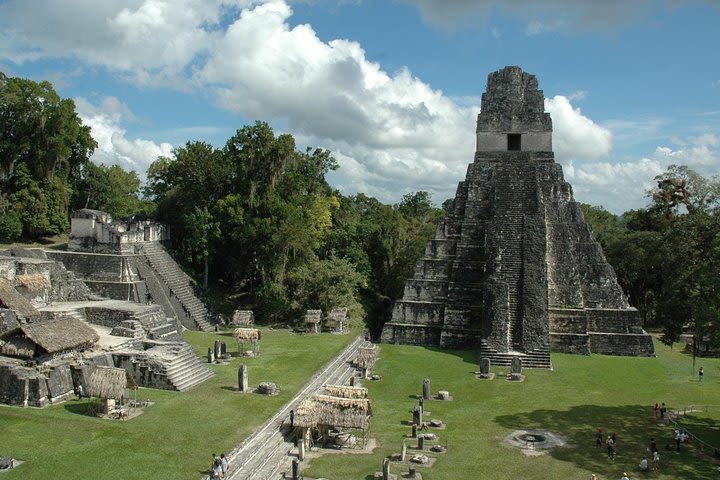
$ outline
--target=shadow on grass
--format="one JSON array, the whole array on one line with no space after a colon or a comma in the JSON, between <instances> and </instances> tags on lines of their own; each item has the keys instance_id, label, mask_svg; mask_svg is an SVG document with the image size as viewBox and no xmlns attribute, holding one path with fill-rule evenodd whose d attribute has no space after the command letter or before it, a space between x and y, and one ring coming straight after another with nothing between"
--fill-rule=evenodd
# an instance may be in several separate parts
<instances>
[{"instance_id":1,"label":"shadow on grass","mask_svg":"<svg viewBox=\"0 0 720 480\"><path fill-rule=\"evenodd\" d=\"M458 350L438 347L432 346L422 346L423 349L433 352L459 357L466 363L474 365L479 368L480 356L478 350Z\"/></svg>"},{"instance_id":2,"label":"shadow on grass","mask_svg":"<svg viewBox=\"0 0 720 480\"><path fill-rule=\"evenodd\" d=\"M561 435L567 440L569 448L556 448L549 451L549 455L558 460L573 463L580 467L611 476L623 471L631 472L635 475L639 474L638 464L643 455L647 455L651 437L655 438L661 453L661 472L674 478L717 479L717 472L710 456L703 453L694 445L688 445L679 452L666 450L666 445L674 446L674 428L655 422L651 415L650 406L644 405L600 406L594 405L583 405L564 410L539 410L495 417L494 421L508 430L527 429L545 430ZM601 427L605 435L616 432L618 440L617 457L615 462L608 460L605 445L600 448L595 447L595 432Z\"/></svg>"},{"instance_id":3,"label":"shadow on grass","mask_svg":"<svg viewBox=\"0 0 720 480\"><path fill-rule=\"evenodd\" d=\"M85 401L81 402L77 401L71 401L71 403L64 403L64 409L70 413L79 415L88 416L92 417L97 415L98 412L102 411L103 407L102 403L94 401Z\"/></svg>"}]
</instances>

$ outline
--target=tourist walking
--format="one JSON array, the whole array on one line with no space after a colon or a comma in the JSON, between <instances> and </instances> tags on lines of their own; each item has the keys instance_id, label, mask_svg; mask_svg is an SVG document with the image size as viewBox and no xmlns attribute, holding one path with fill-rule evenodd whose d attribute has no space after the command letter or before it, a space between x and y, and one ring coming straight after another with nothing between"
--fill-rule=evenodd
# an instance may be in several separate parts
<instances>
[{"instance_id":1,"label":"tourist walking","mask_svg":"<svg viewBox=\"0 0 720 480\"><path fill-rule=\"evenodd\" d=\"M665 422L667 414L667 409L664 402L662 402L660 409L660 415L661 421Z\"/></svg>"},{"instance_id":2,"label":"tourist walking","mask_svg":"<svg viewBox=\"0 0 720 480\"><path fill-rule=\"evenodd\" d=\"M229 462L227 457L226 457L224 453L221 453L220 457L221 463L221 467L222 475L224 476L226 475L229 468Z\"/></svg>"},{"instance_id":3,"label":"tourist walking","mask_svg":"<svg viewBox=\"0 0 720 480\"><path fill-rule=\"evenodd\" d=\"M291 409L289 413L290 427L292 429L294 429L294 422L295 414L294 410Z\"/></svg>"},{"instance_id":4,"label":"tourist walking","mask_svg":"<svg viewBox=\"0 0 720 480\"><path fill-rule=\"evenodd\" d=\"M659 406L656 402L653 408L653 413L655 421L658 421L659 419Z\"/></svg>"},{"instance_id":5,"label":"tourist walking","mask_svg":"<svg viewBox=\"0 0 720 480\"><path fill-rule=\"evenodd\" d=\"M653 453L658 452L658 449L657 444L654 438L654 437L651 438L650 447L650 452Z\"/></svg>"},{"instance_id":6,"label":"tourist walking","mask_svg":"<svg viewBox=\"0 0 720 480\"><path fill-rule=\"evenodd\" d=\"M603 443L603 433L601 428L598 428L597 432L596 433L596 448L601 448Z\"/></svg>"},{"instance_id":7,"label":"tourist walking","mask_svg":"<svg viewBox=\"0 0 720 480\"><path fill-rule=\"evenodd\" d=\"M648 460L646 456L643 456L642 459L639 464L639 470L642 471L647 471L648 469Z\"/></svg>"},{"instance_id":8,"label":"tourist walking","mask_svg":"<svg viewBox=\"0 0 720 480\"><path fill-rule=\"evenodd\" d=\"M703 382L704 372L702 365L699 369L699 382L701 383Z\"/></svg>"},{"instance_id":9,"label":"tourist walking","mask_svg":"<svg viewBox=\"0 0 720 480\"><path fill-rule=\"evenodd\" d=\"M660 458L659 451L658 452L657 450L653 452L653 470L656 471L659 469Z\"/></svg>"},{"instance_id":10,"label":"tourist walking","mask_svg":"<svg viewBox=\"0 0 720 480\"><path fill-rule=\"evenodd\" d=\"M627 473L625 472L624 471L622 478L621 476L620 480L630 480Z\"/></svg>"}]
</instances>

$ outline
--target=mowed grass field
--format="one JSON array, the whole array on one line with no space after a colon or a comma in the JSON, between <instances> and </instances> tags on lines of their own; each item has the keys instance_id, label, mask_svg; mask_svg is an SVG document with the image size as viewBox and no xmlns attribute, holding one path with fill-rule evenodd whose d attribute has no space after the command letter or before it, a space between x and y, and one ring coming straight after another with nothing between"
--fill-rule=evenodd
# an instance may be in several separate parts
<instances>
[{"instance_id":1,"label":"mowed grass field","mask_svg":"<svg viewBox=\"0 0 720 480\"><path fill-rule=\"evenodd\" d=\"M308 478L367 479L381 469L383 457L399 452L403 436L410 433L409 421L425 376L431 380L432 391L449 390L454 400L426 402L427 418L439 418L447 423L447 429L435 431L449 451L438 455L432 468L417 467L425 480L468 478L517 479L589 479L593 472L601 479L619 479L625 470L631 478L686 479L718 479L712 452L701 452L695 443L684 447L680 453L664 450L665 443L673 443L673 428L653 422L651 405L664 401L670 409L699 405L720 405L720 359L700 359L696 366L704 365L705 381L701 385L692 371L692 358L656 342L658 358L638 358L552 354L554 371L526 370L526 381L512 384L499 375L492 382L476 379L477 353L469 351L453 351L411 346L382 345L376 370L383 380L367 381L374 412L370 435L379 446L368 455L328 455L313 459L303 472ZM138 396L155 402L143 415L128 421L108 421L82 415L86 402L72 401L40 410L0 406L0 456L11 456L28 461L12 472L1 473L2 479L66 479L85 477L105 479L199 479L209 464L210 454L230 451L299 390L311 375L353 339L353 335L294 335L286 330L263 330L260 358L241 360L249 364L251 386L266 380L276 382L283 391L275 397L236 393L238 357L227 366L212 366L216 376L187 393L140 389ZM515 429L544 429L565 437L570 445L536 457L528 457L501 441ZM688 430L720 448L716 418L720 417L720 408L705 408L685 418ZM639 473L636 468L653 435L661 448L662 464L660 472ZM598 428L619 434L618 456L614 462L607 459L604 449L595 449L594 431ZM216 338L227 342L231 352L236 351L231 335L187 332L186 337L202 355ZM392 474L406 472L408 468L392 465ZM507 369L494 368L495 373L507 373Z\"/></svg>"},{"instance_id":2,"label":"mowed grass field","mask_svg":"<svg viewBox=\"0 0 720 480\"><path fill-rule=\"evenodd\" d=\"M432 468L416 467L425 480L446 480L462 478L517 479L589 479L594 472L600 479L619 479L625 471L632 478L683 479L716 479L720 476L711 451L701 452L696 444L683 446L680 453L664 450L667 443L674 445L674 427L660 425L653 420L652 405L665 401L670 409L698 405L720 405L720 361L716 359L698 359L697 367L704 365L705 382L701 385L692 371L692 358L656 342L658 358L640 358L552 354L554 371L526 370L526 380L520 383L509 382L499 375L492 381L476 379L473 373L478 370L476 353L407 346L382 345L376 370L383 378L379 381L367 381L374 412L370 436L377 439L379 446L372 455L332 455L314 460L305 473L310 477L371 479L373 472L380 471L384 456L399 453L403 438L411 429L401 421L412 419L411 409L418 404L415 396L421 393L423 377L430 378L433 393L448 389L454 400L426 402L427 418L438 418L447 423L447 429L435 431L448 452L428 455L438 457ZM518 429L537 429L550 431L566 438L570 447L551 450L547 455L531 457L502 443L505 436ZM720 435L715 418L720 417L720 407L688 416L686 423L688 430L720 449ZM652 436L661 448L661 467L659 472L639 473L638 464ZM608 461L605 448L596 449L594 434L597 428L618 433L617 459ZM393 464L390 473L401 474L408 468ZM507 368L492 368L496 373L509 372ZM417 445L415 440L406 439L409 447Z\"/></svg>"},{"instance_id":3,"label":"mowed grass field","mask_svg":"<svg viewBox=\"0 0 720 480\"><path fill-rule=\"evenodd\" d=\"M84 414L88 401L73 400L41 409L0 406L0 456L10 456L27 462L14 470L0 473L1 480L22 479L41 479L45 480L87 478L128 480L133 479L199 479L209 468L212 453L229 452L291 398L309 380L312 375L354 339L356 335L294 335L288 330L262 330L261 356L253 359L234 358L229 365L211 365L217 375L184 393L147 389L138 389L138 399L148 399L155 403L141 415L128 421L114 421L91 417ZM251 388L263 381L274 381L282 391L276 396L265 396L253 393L241 394L236 392L238 363L248 363ZM235 353L237 348L231 333L212 333L186 332L185 337L203 357L216 339L226 342L231 353Z\"/></svg>"}]
</instances>

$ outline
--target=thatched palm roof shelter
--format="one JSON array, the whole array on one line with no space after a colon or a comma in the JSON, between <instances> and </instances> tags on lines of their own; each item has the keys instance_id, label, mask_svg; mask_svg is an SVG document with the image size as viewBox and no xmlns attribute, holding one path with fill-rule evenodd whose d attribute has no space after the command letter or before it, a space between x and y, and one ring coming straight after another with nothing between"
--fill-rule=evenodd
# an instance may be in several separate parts
<instances>
[{"instance_id":1,"label":"thatched palm roof shelter","mask_svg":"<svg viewBox=\"0 0 720 480\"><path fill-rule=\"evenodd\" d=\"M127 387L127 382L126 373L124 369L112 367L101 366L97 366L92 372L89 378L87 388L88 395L101 398L119 400L125 395L125 391Z\"/></svg>"},{"instance_id":2,"label":"thatched palm roof shelter","mask_svg":"<svg viewBox=\"0 0 720 480\"><path fill-rule=\"evenodd\" d=\"M9 356L23 358L30 358L34 357L36 345L29 340L19 337L15 337L7 340L0 348L0 353Z\"/></svg>"},{"instance_id":3,"label":"thatched palm roof shelter","mask_svg":"<svg viewBox=\"0 0 720 480\"><path fill-rule=\"evenodd\" d=\"M340 385L332 385L328 384L323 386L323 393L326 395L342 398L359 399L364 399L368 398L368 388L363 387Z\"/></svg>"},{"instance_id":4,"label":"thatched palm roof shelter","mask_svg":"<svg viewBox=\"0 0 720 480\"><path fill-rule=\"evenodd\" d=\"M3 277L0 277L0 306L3 306L14 311L19 318L30 319L40 316L38 310L23 295L18 292L10 281Z\"/></svg>"},{"instance_id":5,"label":"thatched palm roof shelter","mask_svg":"<svg viewBox=\"0 0 720 480\"><path fill-rule=\"evenodd\" d=\"M33 273L35 274L20 275L16 275L15 279L18 285L26 288L31 291L35 291L40 290L44 288L49 288L51 285L49 280L47 276L41 273Z\"/></svg>"},{"instance_id":6,"label":"thatched palm roof shelter","mask_svg":"<svg viewBox=\"0 0 720 480\"><path fill-rule=\"evenodd\" d=\"M308 325L310 325L312 329L315 333L319 333L319 327L321 322L322 316L322 310L307 310L304 318L304 322Z\"/></svg>"},{"instance_id":7,"label":"thatched palm roof shelter","mask_svg":"<svg viewBox=\"0 0 720 480\"><path fill-rule=\"evenodd\" d=\"M328 320L331 325L339 332L343 332L344 328L344 324L346 323L348 310L346 307L336 307L338 308L333 308L328 316Z\"/></svg>"},{"instance_id":8,"label":"thatched palm roof shelter","mask_svg":"<svg viewBox=\"0 0 720 480\"><path fill-rule=\"evenodd\" d=\"M8 344L23 345L24 350L28 344L16 342L19 340L26 340L34 344L32 356L48 354L53 354L75 349L84 349L92 346L100 339L94 329L82 321L70 316L64 316L54 319L29 323L20 324L15 328L0 335Z\"/></svg>"},{"instance_id":9,"label":"thatched palm roof shelter","mask_svg":"<svg viewBox=\"0 0 720 480\"><path fill-rule=\"evenodd\" d=\"M312 398L304 401L295 411L294 424L304 428L312 428L320 425L339 428L352 428L364 430L368 430L371 413L371 407L370 400L366 398L345 398L319 394L315 394Z\"/></svg>"},{"instance_id":10,"label":"thatched palm roof shelter","mask_svg":"<svg viewBox=\"0 0 720 480\"><path fill-rule=\"evenodd\" d=\"M369 345L364 345L358 348L358 351L354 362L357 367L369 370L373 368L376 361L379 349L377 345L371 344L367 344Z\"/></svg>"},{"instance_id":11,"label":"thatched palm roof shelter","mask_svg":"<svg viewBox=\"0 0 720 480\"><path fill-rule=\"evenodd\" d=\"M259 329L243 328L236 328L234 331L234 336L238 345L238 352L245 348L244 347L245 344L249 344L253 346L253 350L256 351L259 349L259 342L261 338L261 332Z\"/></svg>"},{"instance_id":12,"label":"thatched palm roof shelter","mask_svg":"<svg viewBox=\"0 0 720 480\"><path fill-rule=\"evenodd\" d=\"M234 311L232 321L232 325L240 326L244 325L248 326L254 324L254 316L253 311L249 310L238 310L240 309Z\"/></svg>"},{"instance_id":13,"label":"thatched palm roof shelter","mask_svg":"<svg viewBox=\"0 0 720 480\"><path fill-rule=\"evenodd\" d=\"M234 331L234 336L238 342L249 343L260 341L261 337L261 332L259 329L243 328L236 328Z\"/></svg>"}]
</instances>

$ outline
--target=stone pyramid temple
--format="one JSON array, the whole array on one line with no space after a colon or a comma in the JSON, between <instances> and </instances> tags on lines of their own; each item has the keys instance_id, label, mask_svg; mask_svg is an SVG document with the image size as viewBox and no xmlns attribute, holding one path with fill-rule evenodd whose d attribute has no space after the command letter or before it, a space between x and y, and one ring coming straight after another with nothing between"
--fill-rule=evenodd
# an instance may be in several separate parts
<instances>
[{"instance_id":1,"label":"stone pyramid temple","mask_svg":"<svg viewBox=\"0 0 720 480\"><path fill-rule=\"evenodd\" d=\"M481 356L490 358L493 364L508 365L514 357L521 357L524 366L550 368L550 350L580 354L655 355L651 337L642 330L638 311L631 307L602 251L585 220L552 150L552 120L544 110L544 96L535 77L512 65L490 74L477 121L477 145L474 160L468 167L465 180L458 184L456 195L444 219L439 222L435 238L428 242L424 256L417 261L414 277L406 282L403 298L395 303L392 319L383 327L382 342L462 348L479 348Z\"/></svg>"}]
</instances>

